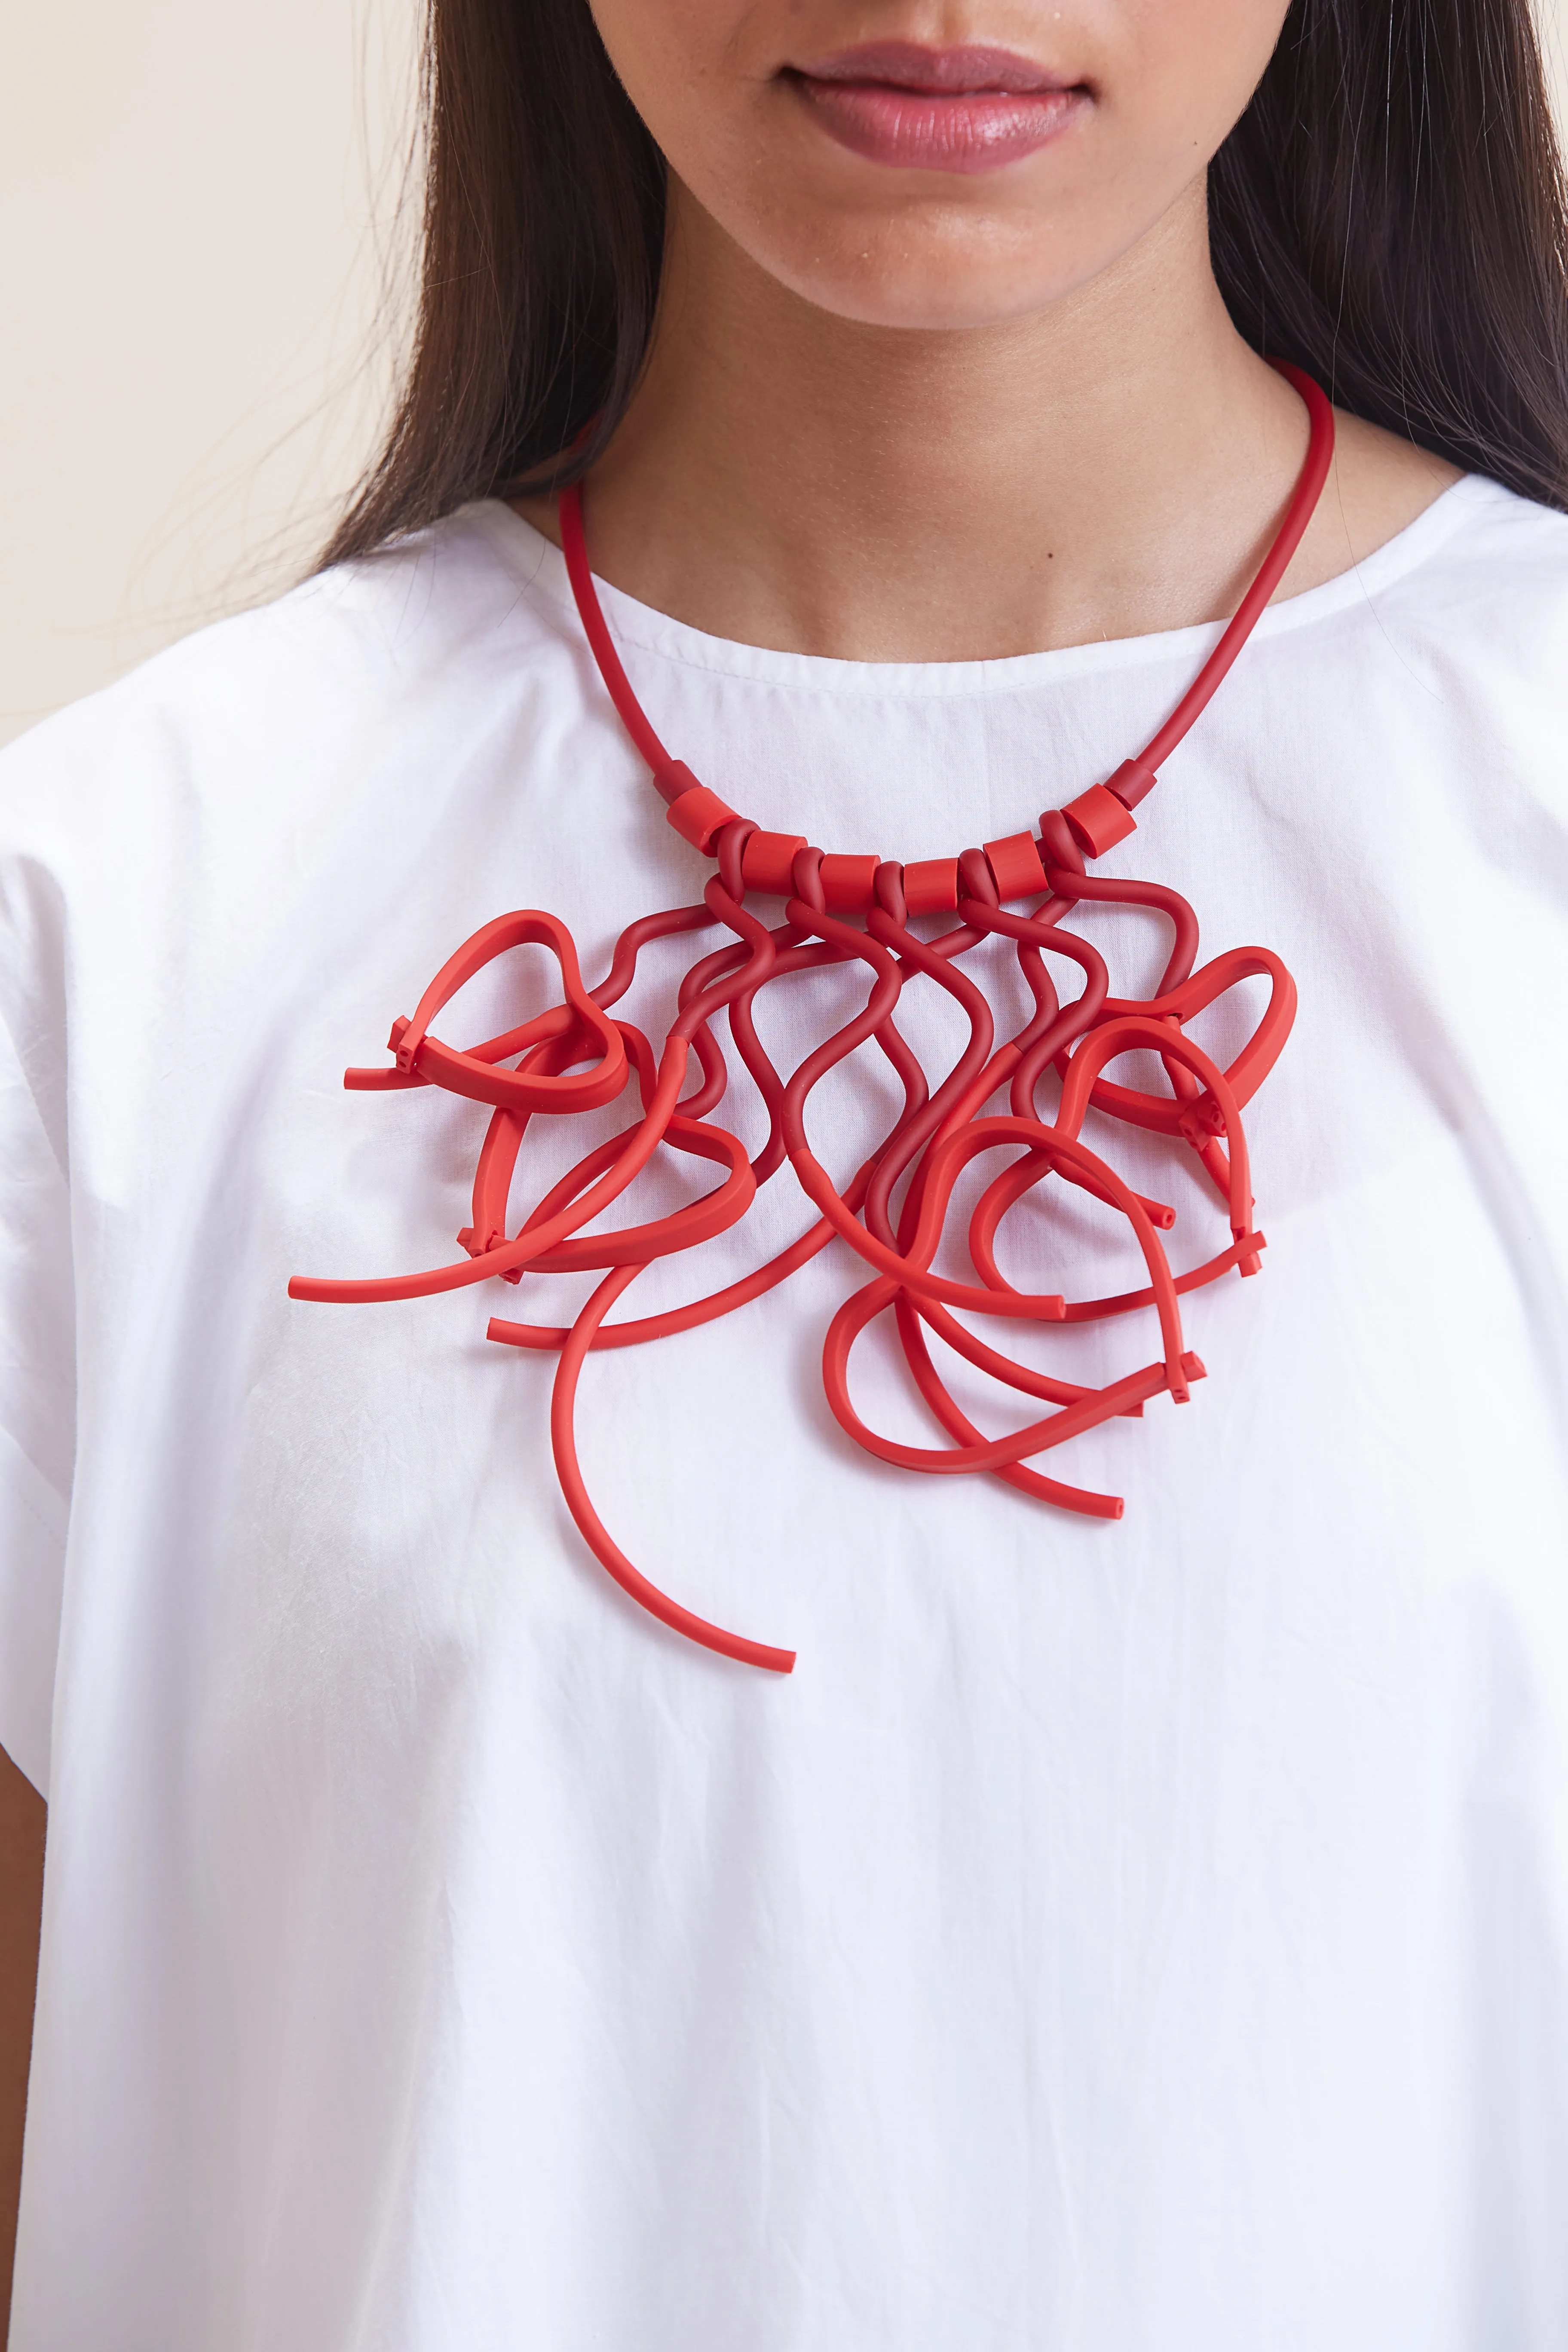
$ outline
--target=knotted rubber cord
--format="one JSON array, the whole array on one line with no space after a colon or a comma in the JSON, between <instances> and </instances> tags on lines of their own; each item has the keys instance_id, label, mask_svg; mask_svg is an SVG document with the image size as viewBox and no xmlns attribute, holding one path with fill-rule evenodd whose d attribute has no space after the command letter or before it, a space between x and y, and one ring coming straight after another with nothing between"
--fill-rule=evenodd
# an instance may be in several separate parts
<instances>
[{"instance_id":1,"label":"knotted rubber cord","mask_svg":"<svg viewBox=\"0 0 1568 2352\"><path fill-rule=\"evenodd\" d=\"M1091 878L1085 866L1137 829L1133 813L1227 673L1279 582L1314 510L1332 457L1333 413L1317 383L1278 361L1310 412L1310 449L1282 525L1251 586L1185 695L1142 752L1026 832L912 865L822 850L740 816L666 750L634 694L608 631L587 562L578 485L561 497L562 541L578 613L609 697L685 840L716 863L700 902L641 918L620 933L605 979L586 989L569 929L544 911L515 911L482 926L437 972L409 1018L392 1026L392 1067L346 1071L351 1090L436 1086L490 1107L459 1261L419 1273L363 1280L292 1279L293 1298L357 1303L426 1296L497 1276L589 1272L603 1276L569 1328L491 1318L492 1340L559 1354L550 1423L562 1493L586 1543L607 1571L642 1608L695 1643L744 1663L785 1674L795 1657L698 1618L641 1576L604 1528L583 1481L574 1433L576 1389L588 1353L652 1341L718 1318L777 1286L837 1238L858 1256L869 1276L832 1318L822 1357L826 1395L841 1429L879 1460L932 1475L989 1474L1040 1500L1093 1517L1120 1518L1122 1500L1063 1484L1026 1464L1163 1392L1183 1402L1205 1367L1184 1346L1179 1299L1230 1270L1255 1275L1260 1255L1241 1111L1271 1069L1292 1025L1297 992L1280 959L1263 948L1235 949L1195 970L1199 926L1186 899L1158 883ZM1134 1291L1084 1300L1015 1287L996 1265L995 1238L1007 1212L1051 1174L1117 1210L1133 1233L1148 1280ZM818 1216L794 1244L744 1277L688 1305L630 1321L605 1318L653 1261L694 1248L736 1223L786 1160ZM1230 1242L1188 1272L1173 1274L1161 1240L1175 1213L1135 1192L1081 1138L1089 1109L1187 1146L1225 1207ZM1073 1324L1152 1308L1160 1336L1157 1358L1100 1389L1068 1382L1013 1360L958 1318ZM890 1130L840 1192L813 1150L805 1122L809 1096L828 1073L867 1044L881 1052L903 1090ZM431 1034L431 1024L457 991L500 956L529 944L548 949L561 971L561 1003L517 1026L462 1051ZM784 1079L759 1042L752 1015L760 991L826 967L858 963L870 975L865 1004ZM858 1336L889 1310L915 1389L950 1444L921 1448L885 1439L862 1421L849 1396L849 1360ZM531 1120L603 1108L635 1086L638 1113L551 1187L509 1236L508 1206ZM1153 996L1114 998L1102 957L1062 922L1080 902L1153 908L1171 922L1173 946ZM730 938L687 971L662 1046L613 1013L650 941L715 928ZM709 1160L721 1175L711 1190L677 1211L605 1234L593 1227L662 1149ZM970 1025L966 1046L934 1090L894 1018L903 989L919 982L951 995ZM1015 1393L1051 1409L990 1440L962 1412L935 1368L928 1334ZM1185 1024L1242 979L1267 977L1270 998L1250 1038L1224 1071L1185 1035ZM1011 941L1035 1011L1017 1034L998 1045L988 1000L959 960L989 938ZM1002 1151L1014 1155L984 1192L966 1226L971 1281L935 1273L954 1186L971 1161ZM769 1118L767 1139L754 1157L713 1118L731 1073L714 1024L719 1015ZM1159 1055L1168 1094L1107 1079L1109 1062L1141 1048ZM1077 966L1083 987L1064 1004L1046 959ZM1036 1093L1048 1067L1061 1079L1055 1118L1042 1118ZM927 940L909 928L915 915L953 914L955 926ZM749 902L782 898L784 921L767 927ZM985 1110L1005 1088L1006 1112Z\"/></svg>"}]
</instances>

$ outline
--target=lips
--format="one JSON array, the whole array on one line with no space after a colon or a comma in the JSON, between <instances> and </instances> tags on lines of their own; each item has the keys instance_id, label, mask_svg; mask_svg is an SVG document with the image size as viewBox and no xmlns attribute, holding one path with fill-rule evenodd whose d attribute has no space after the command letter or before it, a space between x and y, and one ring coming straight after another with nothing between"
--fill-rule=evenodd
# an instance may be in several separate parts
<instances>
[{"instance_id":1,"label":"lips","mask_svg":"<svg viewBox=\"0 0 1568 2352\"><path fill-rule=\"evenodd\" d=\"M858 47L790 68L787 76L821 128L840 145L875 163L908 169L973 174L997 170L1039 149L1058 133L1091 101L1084 84L1010 51L981 45L934 50L902 42L882 42Z\"/></svg>"}]
</instances>

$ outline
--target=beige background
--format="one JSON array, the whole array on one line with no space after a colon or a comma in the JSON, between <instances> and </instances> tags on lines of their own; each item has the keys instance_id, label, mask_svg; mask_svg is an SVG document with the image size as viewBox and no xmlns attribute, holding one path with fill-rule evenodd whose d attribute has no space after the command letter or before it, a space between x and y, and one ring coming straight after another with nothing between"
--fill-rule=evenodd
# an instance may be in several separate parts
<instances>
[{"instance_id":1,"label":"beige background","mask_svg":"<svg viewBox=\"0 0 1568 2352\"><path fill-rule=\"evenodd\" d=\"M397 199L415 116L418 0L7 0L0 26L0 741L199 624L284 585L308 561L334 504L373 446L387 385L387 336L374 347L396 245Z\"/></svg>"},{"instance_id":2,"label":"beige background","mask_svg":"<svg viewBox=\"0 0 1568 2352\"><path fill-rule=\"evenodd\" d=\"M374 444L396 335L408 224L398 205L413 120L419 0L47 0L43 5L10 0L0 56L0 741L202 622L278 589L304 566L340 495ZM1561 90L1568 0L1542 0Z\"/></svg>"}]
</instances>

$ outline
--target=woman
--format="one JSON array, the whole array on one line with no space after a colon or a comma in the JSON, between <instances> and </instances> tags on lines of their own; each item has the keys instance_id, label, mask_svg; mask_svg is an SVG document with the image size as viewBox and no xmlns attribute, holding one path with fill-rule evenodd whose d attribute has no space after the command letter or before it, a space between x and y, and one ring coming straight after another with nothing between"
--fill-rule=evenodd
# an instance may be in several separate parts
<instances>
[{"instance_id":1,"label":"woman","mask_svg":"<svg viewBox=\"0 0 1568 2352\"><path fill-rule=\"evenodd\" d=\"M1524 0L437 0L424 314L398 423L316 578L39 729L5 763L7 1612L0 1738L52 1805L14 2346L724 2347L1546 2347L1568 2330L1568 1888L1563 1058L1553 1008L1568 940L1561 647L1568 604L1568 361L1561 191ZM551 910L597 986L627 925L681 906L697 912L552 1026L559 927L484 933L457 1001L394 1027L458 943L515 908ZM1268 608L1180 744L1146 760L1288 522ZM1077 1322L1054 1306L1142 1287L1149 1307ZM600 1315L678 1335L595 1347ZM732 1314L678 1313L737 1284L757 1293ZM835 1037L808 1104L784 1083Z\"/></svg>"}]
</instances>

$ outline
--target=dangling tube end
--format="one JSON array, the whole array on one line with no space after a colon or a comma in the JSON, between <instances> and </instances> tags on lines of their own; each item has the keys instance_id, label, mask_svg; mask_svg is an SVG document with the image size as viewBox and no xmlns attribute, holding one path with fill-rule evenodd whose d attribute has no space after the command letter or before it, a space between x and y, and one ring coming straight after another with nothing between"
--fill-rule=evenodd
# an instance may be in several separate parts
<instances>
[{"instance_id":1,"label":"dangling tube end","mask_svg":"<svg viewBox=\"0 0 1568 2352\"><path fill-rule=\"evenodd\" d=\"M292 1276L288 1282L288 1297L292 1300L314 1303L355 1304L373 1301L381 1285L328 1278Z\"/></svg>"},{"instance_id":2,"label":"dangling tube end","mask_svg":"<svg viewBox=\"0 0 1568 2352\"><path fill-rule=\"evenodd\" d=\"M345 1070L342 1082L345 1090L366 1091L400 1090L425 1086L427 1082L417 1074L404 1072L395 1066L379 1067L351 1067Z\"/></svg>"},{"instance_id":3,"label":"dangling tube end","mask_svg":"<svg viewBox=\"0 0 1568 2352\"><path fill-rule=\"evenodd\" d=\"M783 1675L793 1673L796 1661L796 1652L753 1645L748 1654L742 1654L744 1662L766 1671L770 1671Z\"/></svg>"},{"instance_id":4,"label":"dangling tube end","mask_svg":"<svg viewBox=\"0 0 1568 2352\"><path fill-rule=\"evenodd\" d=\"M590 1546L614 1579L635 1601L676 1633L703 1648L743 1664L781 1675L793 1673L797 1653L763 1644L715 1625L682 1607L640 1575L605 1537L603 1546L594 1540L582 1518L577 1518L580 1530L589 1537ZM571 1508L574 1499L570 1492L566 1498Z\"/></svg>"},{"instance_id":5,"label":"dangling tube end","mask_svg":"<svg viewBox=\"0 0 1568 2352\"><path fill-rule=\"evenodd\" d=\"M1171 1392L1174 1402L1183 1403L1190 1401L1190 1383L1206 1378L1206 1369L1199 1357L1192 1351L1186 1351L1179 1360L1180 1381L1172 1381Z\"/></svg>"}]
</instances>

